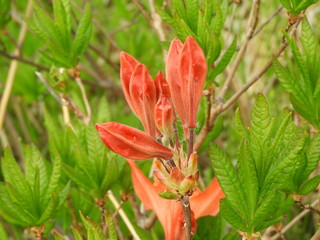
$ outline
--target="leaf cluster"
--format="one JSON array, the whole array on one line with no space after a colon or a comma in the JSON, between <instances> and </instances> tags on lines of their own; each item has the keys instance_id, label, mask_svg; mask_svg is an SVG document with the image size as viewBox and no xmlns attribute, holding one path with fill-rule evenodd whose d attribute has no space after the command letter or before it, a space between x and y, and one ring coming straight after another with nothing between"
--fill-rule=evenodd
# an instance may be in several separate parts
<instances>
[{"instance_id":1,"label":"leaf cluster","mask_svg":"<svg viewBox=\"0 0 320 240\"><path fill-rule=\"evenodd\" d=\"M251 115L251 119L250 128L245 128L242 123L238 109L235 118L236 131L242 140L238 150L237 161L237 168L234 167L229 157L220 148L215 145L211 147L210 152L213 168L221 186L226 196L221 202L220 208L223 217L233 226L238 230L250 234L262 231L271 225L277 223L286 210L290 206L292 202L291 198L287 198L281 189L291 193L306 194L314 190L317 186L319 182L319 175L302 185L316 167L320 157L319 152L319 133L314 139L311 145L307 147L308 139L308 135L302 130L295 126L291 118L291 112L285 109L279 126L277 126L275 119L271 117L266 99L262 94L258 94Z\"/></svg>"},{"instance_id":2,"label":"leaf cluster","mask_svg":"<svg viewBox=\"0 0 320 240\"><path fill-rule=\"evenodd\" d=\"M25 167L25 175L22 171L8 148L5 151L4 157L1 162L1 167L4 178L4 182L0 183L0 214L5 220L11 223L23 226L37 226L42 224L54 215L64 202L69 192L70 184L66 184L61 190L60 183L61 169L61 160L58 154L54 154L52 170L49 171L47 164L39 151L34 145L24 147Z\"/></svg>"},{"instance_id":3,"label":"leaf cluster","mask_svg":"<svg viewBox=\"0 0 320 240\"><path fill-rule=\"evenodd\" d=\"M86 4L84 9L84 13L81 18L75 34L73 34L72 25L72 14L69 0L53 0L53 19L38 5L34 3L34 13L32 18L25 19L32 31L37 35L44 40L49 50L49 54L44 53L47 58L57 67L72 68L76 67L80 59L87 47L91 36L92 28L91 20L92 16L90 5Z\"/></svg>"},{"instance_id":4,"label":"leaf cluster","mask_svg":"<svg viewBox=\"0 0 320 240\"><path fill-rule=\"evenodd\" d=\"M236 49L236 41L235 39L225 53L216 67L213 67L221 52L221 42L220 37L226 18L228 11L228 1L224 0L204 0L199 2L198 0L173 0L172 5L170 9L163 9L158 5L157 10L164 21L171 25L179 38L183 41L189 36L194 37L204 51L209 70L207 79L212 80L223 71L230 61Z\"/></svg>"},{"instance_id":5,"label":"leaf cluster","mask_svg":"<svg viewBox=\"0 0 320 240\"><path fill-rule=\"evenodd\" d=\"M302 20L302 34L301 38L302 52L299 48L296 41L288 36L287 39L292 51L294 63L288 63L288 67L283 67L277 59L274 59L273 65L276 74L283 87L291 94L290 100L295 110L317 129L320 129L320 61L319 46L320 46L318 37L314 34L306 18Z\"/></svg>"},{"instance_id":6,"label":"leaf cluster","mask_svg":"<svg viewBox=\"0 0 320 240\"><path fill-rule=\"evenodd\" d=\"M320 0L280 0L281 4L287 9L290 14L294 16L298 16L300 13L306 9L311 5L319 1Z\"/></svg>"},{"instance_id":7,"label":"leaf cluster","mask_svg":"<svg viewBox=\"0 0 320 240\"><path fill-rule=\"evenodd\" d=\"M82 213L83 212L80 212L80 216L86 230L87 234L86 233L86 238L83 237L78 229L74 227L71 228L73 233L76 240L85 240L83 239L90 240L96 240L107 239L100 225L98 224L88 217L85 218ZM106 219L108 225L109 237L108 239L113 240L118 240L114 224L112 218L111 214L106 213L105 215ZM64 238L59 235L60 234L54 233L54 236L55 240L64 240Z\"/></svg>"},{"instance_id":8,"label":"leaf cluster","mask_svg":"<svg viewBox=\"0 0 320 240\"><path fill-rule=\"evenodd\" d=\"M117 162L117 155L110 151L104 146L98 133L92 124L85 129L83 129L81 134L76 134L69 130L67 134L71 144L73 153L76 161L76 167L66 162L61 163L65 172L71 180L77 184L80 188L86 192L90 192L93 197L102 199L106 193L111 187L118 177L119 173Z\"/></svg>"}]
</instances>

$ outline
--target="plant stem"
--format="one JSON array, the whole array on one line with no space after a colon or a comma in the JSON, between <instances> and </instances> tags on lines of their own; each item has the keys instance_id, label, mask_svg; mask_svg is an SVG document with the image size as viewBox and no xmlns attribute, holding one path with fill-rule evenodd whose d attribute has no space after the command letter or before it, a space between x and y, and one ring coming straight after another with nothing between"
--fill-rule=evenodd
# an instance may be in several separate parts
<instances>
[{"instance_id":1,"label":"plant stem","mask_svg":"<svg viewBox=\"0 0 320 240\"><path fill-rule=\"evenodd\" d=\"M0 132L1 132L5 117L5 115L7 107L11 93L12 88L14 83L15 77L16 72L18 67L18 62L17 60L13 60L10 65L9 71L5 87L0 103ZM26 22L23 22L20 32L17 44L20 47L15 49L14 54L15 55L19 55L20 53L20 49L24 41L27 31L27 26ZM28 17L31 15L32 9L32 2L33 1L29 0L27 6L27 8L25 16Z\"/></svg>"},{"instance_id":2,"label":"plant stem","mask_svg":"<svg viewBox=\"0 0 320 240\"><path fill-rule=\"evenodd\" d=\"M185 224L186 236L186 240L191 240L192 238L192 225L191 214L191 210L190 206L189 197L188 196L184 196L180 201L183 211Z\"/></svg>"}]
</instances>

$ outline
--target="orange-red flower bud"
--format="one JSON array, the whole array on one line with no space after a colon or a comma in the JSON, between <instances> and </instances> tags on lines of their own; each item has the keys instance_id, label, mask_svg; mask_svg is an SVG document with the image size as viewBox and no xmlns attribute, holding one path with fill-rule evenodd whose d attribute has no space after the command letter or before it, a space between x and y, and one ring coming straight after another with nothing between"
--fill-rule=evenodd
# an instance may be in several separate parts
<instances>
[{"instance_id":1,"label":"orange-red flower bud","mask_svg":"<svg viewBox=\"0 0 320 240\"><path fill-rule=\"evenodd\" d=\"M172 150L162 145L155 140L148 134L139 130L119 123L110 122L108 123L97 123L96 127L102 139L104 144L111 150L116 153L126 158L134 160L145 160L151 158L161 158L167 160L172 158Z\"/></svg>"},{"instance_id":2,"label":"orange-red flower bud","mask_svg":"<svg viewBox=\"0 0 320 240\"><path fill-rule=\"evenodd\" d=\"M175 111L176 111L179 116L182 123L184 130L186 127L186 121L187 123L184 101L182 97L181 88L181 80L178 73L178 66L179 56L182 49L183 45L179 39L174 39L171 43L168 53L167 57L166 66L166 79L168 83L170 90L173 103Z\"/></svg>"},{"instance_id":3,"label":"orange-red flower bud","mask_svg":"<svg viewBox=\"0 0 320 240\"><path fill-rule=\"evenodd\" d=\"M130 86L129 91L131 100L136 112L137 116L143 124L144 128L151 136L156 137L160 135L159 131L157 131L154 118L154 110L156 103L156 90L155 85L145 66L146 65L138 64L135 69L131 77L130 82Z\"/></svg>"},{"instance_id":4,"label":"orange-red flower bud","mask_svg":"<svg viewBox=\"0 0 320 240\"><path fill-rule=\"evenodd\" d=\"M166 96L169 99L171 99L171 95L170 90L168 83L165 78L162 72L160 71L156 76L155 80L156 90L157 99L159 99L162 94Z\"/></svg>"},{"instance_id":5,"label":"orange-red flower bud","mask_svg":"<svg viewBox=\"0 0 320 240\"><path fill-rule=\"evenodd\" d=\"M154 110L154 114L155 122L157 127L164 135L168 137L172 136L173 132L173 122L175 121L175 117L172 105L168 98L164 95L162 93L156 105Z\"/></svg>"},{"instance_id":6,"label":"orange-red flower bud","mask_svg":"<svg viewBox=\"0 0 320 240\"><path fill-rule=\"evenodd\" d=\"M134 105L132 103L129 90L130 84L130 79L136 66L140 63L139 62L129 54L125 52L121 52L120 55L120 76L122 84L122 88L124 93L124 95L129 106L135 115L137 115Z\"/></svg>"},{"instance_id":7,"label":"orange-red flower bud","mask_svg":"<svg viewBox=\"0 0 320 240\"><path fill-rule=\"evenodd\" d=\"M155 85L145 66L141 64L130 55L128 53L122 52L120 56L121 67L120 72L122 84L123 89L125 97L130 107L134 114L138 117L145 129L151 136L155 137L159 137L160 133L157 129L155 125L154 116L154 109L156 102L156 90Z\"/></svg>"},{"instance_id":8,"label":"orange-red flower bud","mask_svg":"<svg viewBox=\"0 0 320 240\"><path fill-rule=\"evenodd\" d=\"M186 123L188 128L196 128L196 117L200 101L202 94L206 76L207 66L204 54L202 50L197 43L193 38L189 36L186 40L180 53L178 65L178 71L181 87L181 96L183 100L185 109L186 119Z\"/></svg>"}]
</instances>

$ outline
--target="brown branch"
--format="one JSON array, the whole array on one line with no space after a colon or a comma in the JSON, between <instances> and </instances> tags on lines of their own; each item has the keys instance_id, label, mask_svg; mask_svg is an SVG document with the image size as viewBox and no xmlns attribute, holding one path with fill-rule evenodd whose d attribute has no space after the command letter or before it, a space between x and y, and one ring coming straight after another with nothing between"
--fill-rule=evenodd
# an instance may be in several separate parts
<instances>
[{"instance_id":1,"label":"brown branch","mask_svg":"<svg viewBox=\"0 0 320 240\"><path fill-rule=\"evenodd\" d=\"M191 240L192 238L193 233L192 232L192 227L191 214L191 210L190 206L189 197L188 196L184 196L180 201L183 211L184 216L184 220L186 233L186 240Z\"/></svg>"},{"instance_id":2,"label":"brown branch","mask_svg":"<svg viewBox=\"0 0 320 240\"><path fill-rule=\"evenodd\" d=\"M298 215L290 222L278 233L270 238L270 240L275 240L279 238L280 236L281 238L281 234L284 234L286 232L293 226L301 219L310 212L312 211L308 209L307 209L303 211ZM317 205L318 201L319 200L315 200L311 205L312 207Z\"/></svg>"},{"instance_id":3,"label":"brown branch","mask_svg":"<svg viewBox=\"0 0 320 240\"><path fill-rule=\"evenodd\" d=\"M267 24L269 24L272 19L280 13L283 8L283 6L280 6L265 22L263 22L255 32L253 36L253 37L260 33L264 28Z\"/></svg>"},{"instance_id":4,"label":"brown branch","mask_svg":"<svg viewBox=\"0 0 320 240\"><path fill-rule=\"evenodd\" d=\"M1 55L9 59L19 61L19 62L27 64L36 68L40 70L47 71L48 71L51 69L47 67L36 63L28 59L26 59L20 56L16 55L11 55L2 50L0 50L0 55Z\"/></svg>"},{"instance_id":5,"label":"brown branch","mask_svg":"<svg viewBox=\"0 0 320 240\"><path fill-rule=\"evenodd\" d=\"M254 0L252 6L248 23L248 27L247 31L246 38L240 49L233 66L222 88L218 98L223 99L225 99L224 98L229 87L230 83L234 77L237 70L241 62L245 55L248 45L249 42L252 38L256 28L258 22L259 16L260 4L260 0Z\"/></svg>"},{"instance_id":6,"label":"brown branch","mask_svg":"<svg viewBox=\"0 0 320 240\"><path fill-rule=\"evenodd\" d=\"M145 18L151 25L151 26L153 25L153 21L152 19L144 8L138 0L133 0L133 2L141 13Z\"/></svg>"}]
</instances>

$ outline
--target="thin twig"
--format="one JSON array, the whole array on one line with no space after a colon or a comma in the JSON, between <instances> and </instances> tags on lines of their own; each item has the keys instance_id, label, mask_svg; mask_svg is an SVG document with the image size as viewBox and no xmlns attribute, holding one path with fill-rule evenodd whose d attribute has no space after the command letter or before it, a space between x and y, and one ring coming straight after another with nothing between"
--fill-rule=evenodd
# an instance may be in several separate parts
<instances>
[{"instance_id":1,"label":"thin twig","mask_svg":"<svg viewBox=\"0 0 320 240\"><path fill-rule=\"evenodd\" d=\"M244 42L241 47L237 56L234 64L231 69L227 79L226 80L222 88L218 98L223 99L225 99L224 98L229 87L230 83L234 77L237 70L241 62L245 55L247 48L249 42L253 36L254 33L258 22L260 6L260 0L255 0L253 1L250 16L248 23L248 27L245 41Z\"/></svg>"},{"instance_id":2,"label":"thin twig","mask_svg":"<svg viewBox=\"0 0 320 240\"><path fill-rule=\"evenodd\" d=\"M88 125L91 120L91 118L92 114L90 105L86 94L85 89L82 83L81 78L77 77L76 79L75 77L75 80L77 84L80 89L82 96L83 100L85 104L87 114L87 118L86 118L84 123L87 125Z\"/></svg>"},{"instance_id":3,"label":"thin twig","mask_svg":"<svg viewBox=\"0 0 320 240\"><path fill-rule=\"evenodd\" d=\"M221 110L222 112L229 108L243 93L257 81L263 76L272 65L273 61L273 59L272 57L257 75L256 75L247 83L226 102L223 106ZM288 43L286 42L282 42L281 46L278 49L274 54L273 57L274 57L278 58L286 48L288 45ZM294 26L290 34L291 37L295 33L299 23L301 22L299 20Z\"/></svg>"},{"instance_id":4,"label":"thin twig","mask_svg":"<svg viewBox=\"0 0 320 240\"><path fill-rule=\"evenodd\" d=\"M281 238L281 234L284 234L286 232L293 226L301 219L311 211L310 209L307 209L303 211L298 215L282 229L281 232L277 233L277 234L270 238L270 240L275 240L279 238L280 236ZM311 205L313 207L317 205L318 201L319 200L315 200Z\"/></svg>"},{"instance_id":5,"label":"thin twig","mask_svg":"<svg viewBox=\"0 0 320 240\"><path fill-rule=\"evenodd\" d=\"M27 64L36 68L40 70L47 71L51 70L47 67L36 63L28 59L26 59L18 55L11 55L2 50L0 50L0 55L1 55L9 59L19 61L19 62Z\"/></svg>"},{"instance_id":6,"label":"thin twig","mask_svg":"<svg viewBox=\"0 0 320 240\"><path fill-rule=\"evenodd\" d=\"M6 111L11 92L14 82L17 69L18 65L18 61L13 59L10 65L8 76L6 82L5 88L1 99L0 106L0 132L1 132L3 125ZM18 39L17 44L19 47L15 49L14 54L15 55L20 55L20 49L24 41L27 31L27 26L26 22L23 22L22 25L19 35ZM32 0L29 0L28 3L25 16L28 17L31 15L32 11Z\"/></svg>"},{"instance_id":7,"label":"thin twig","mask_svg":"<svg viewBox=\"0 0 320 240\"><path fill-rule=\"evenodd\" d=\"M152 20L152 25L155 30L157 33L159 37L160 41L164 42L166 39L163 29L162 24L162 20L158 13L156 12L155 8L155 4L154 0L149 0L150 12L151 12ZM167 51L163 48L162 50L165 61L167 56Z\"/></svg>"},{"instance_id":8,"label":"thin twig","mask_svg":"<svg viewBox=\"0 0 320 240\"><path fill-rule=\"evenodd\" d=\"M138 0L133 0L133 2L141 13L150 24L152 26L153 21L152 19L144 8Z\"/></svg>"},{"instance_id":9,"label":"thin twig","mask_svg":"<svg viewBox=\"0 0 320 240\"><path fill-rule=\"evenodd\" d=\"M133 226L127 216L123 210L124 209L120 209L119 212L119 214L128 228L130 232L134 238L136 240L141 240ZM112 203L115 207L117 209L118 209L120 205L114 195L110 189L107 193L108 198L110 199Z\"/></svg>"},{"instance_id":10,"label":"thin twig","mask_svg":"<svg viewBox=\"0 0 320 240\"><path fill-rule=\"evenodd\" d=\"M35 73L39 80L41 81L48 91L55 99L59 104L63 105L67 105L67 103L62 101L61 99L55 92L48 83L41 73L36 71Z\"/></svg>"},{"instance_id":11,"label":"thin twig","mask_svg":"<svg viewBox=\"0 0 320 240\"><path fill-rule=\"evenodd\" d=\"M253 37L260 33L266 25L269 24L272 19L277 15L279 14L277 13L280 13L283 8L283 6L280 6L266 21L261 24L255 32L253 36Z\"/></svg>"}]
</instances>

